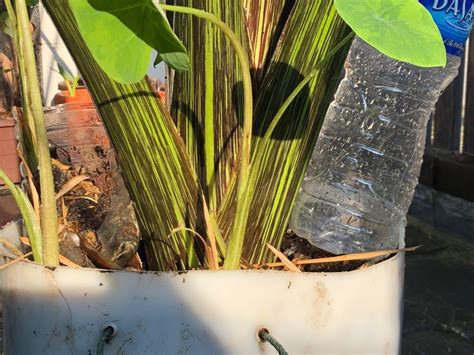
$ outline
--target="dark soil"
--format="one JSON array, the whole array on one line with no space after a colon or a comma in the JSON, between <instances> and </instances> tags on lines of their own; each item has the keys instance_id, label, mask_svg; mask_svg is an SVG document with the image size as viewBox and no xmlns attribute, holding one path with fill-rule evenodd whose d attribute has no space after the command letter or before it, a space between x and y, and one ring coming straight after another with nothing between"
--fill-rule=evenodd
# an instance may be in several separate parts
<instances>
[{"instance_id":1,"label":"dark soil","mask_svg":"<svg viewBox=\"0 0 474 355\"><path fill-rule=\"evenodd\" d=\"M93 180L85 180L77 185L62 198L58 199L57 206L58 214L60 221L60 254L77 264L84 267L94 267L95 265L81 249L80 244L81 239L85 238L91 241L94 246L100 251L101 245L97 241L95 235L95 231L101 226L110 207L110 200L109 191L106 190L102 191L95 186ZM57 193L65 184L76 176L81 175L81 167L77 168L70 167L68 170L54 166L53 171L55 190Z\"/></svg>"},{"instance_id":2,"label":"dark soil","mask_svg":"<svg viewBox=\"0 0 474 355\"><path fill-rule=\"evenodd\" d=\"M76 147L63 148L58 146L56 158L61 159L65 167L55 166L54 171L55 187L57 192L69 181L77 175L88 175L90 179L82 182L66 194L63 198L58 200L58 213L61 218L62 230L60 240L60 253L75 263L85 267L116 268L124 268L129 267L141 269L141 261L137 253L139 241L138 232L134 218L127 220L128 215L133 214L133 209L130 204L128 194L123 186L123 182L117 170L115 159L111 151L101 146L88 145L86 150L82 147L78 161L84 161L86 166L70 166L71 162L67 155L68 151L78 152ZM310 244L307 240L300 238L293 233L288 233L281 246L281 250L290 261L324 258L335 256ZM304 272L336 272L351 271L381 261L373 261L362 260L325 263L318 263L297 266Z\"/></svg>"},{"instance_id":3,"label":"dark soil","mask_svg":"<svg viewBox=\"0 0 474 355\"><path fill-rule=\"evenodd\" d=\"M78 226L82 230L90 230L94 231L100 228L104 220L107 213L110 209L110 197L107 193L103 193L98 200L97 204L89 200L81 199L73 200L69 202L69 215L72 220L77 221Z\"/></svg>"},{"instance_id":4,"label":"dark soil","mask_svg":"<svg viewBox=\"0 0 474 355\"><path fill-rule=\"evenodd\" d=\"M54 182L56 192L60 191L63 186L77 176L85 175L90 178L79 183L62 197L58 199L57 204L58 215L60 219L60 254L74 263L84 267L95 267L119 269L131 266L137 269L137 251L139 238L134 216L133 209L129 208L129 198L117 169L113 152L98 145L87 150L87 157L82 154L81 157L87 162L87 166L72 166L65 154L52 155L60 162L53 165ZM69 147L69 151L74 151L75 147ZM62 148L61 153L68 152ZM91 171L90 165L95 166Z\"/></svg>"},{"instance_id":5,"label":"dark soil","mask_svg":"<svg viewBox=\"0 0 474 355\"><path fill-rule=\"evenodd\" d=\"M138 241L135 248L134 241L138 240L138 232L132 220L124 223L123 214L110 211L113 205L115 211L121 203L116 201L127 200L123 191L116 193L116 182L114 176L119 175L116 171L115 160L111 167L106 152L98 146L95 150L98 159L102 160L101 165L102 169L94 174L86 171L84 167L70 167L69 169L54 167L55 188L58 192L67 182L76 176L85 174L91 176L90 180L83 181L58 201L58 213L64 226L60 241L60 254L80 265L86 267L117 268L133 266L135 269L140 263L137 258ZM290 261L324 258L336 256L318 248L293 233L288 233L281 246L281 250ZM351 271L381 261L351 261L311 264L297 266L304 272L338 272ZM101 235L102 230L106 231L105 236ZM128 246L133 243L132 249Z\"/></svg>"},{"instance_id":6,"label":"dark soil","mask_svg":"<svg viewBox=\"0 0 474 355\"><path fill-rule=\"evenodd\" d=\"M290 261L324 258L337 256L316 247L311 244L305 239L299 237L293 233L288 233L288 234L282 243L281 250ZM350 261L301 265L298 267L305 272L337 272L352 271L360 268L367 264L367 259L362 261Z\"/></svg>"},{"instance_id":7,"label":"dark soil","mask_svg":"<svg viewBox=\"0 0 474 355\"><path fill-rule=\"evenodd\" d=\"M97 230L102 224L108 211L110 210L110 189L104 188L98 188L95 183L93 176L92 179L84 181L78 185L65 196L65 202L67 209L67 220L71 225L75 225L78 231ZM72 168L67 171L54 167L53 171L55 183L55 189L57 193L64 184L74 177L80 175L80 169L74 169ZM58 211L61 212L61 201L58 201ZM86 199L82 197L89 197L92 199ZM89 187L87 190L83 187ZM93 198L97 203L92 200Z\"/></svg>"}]
</instances>

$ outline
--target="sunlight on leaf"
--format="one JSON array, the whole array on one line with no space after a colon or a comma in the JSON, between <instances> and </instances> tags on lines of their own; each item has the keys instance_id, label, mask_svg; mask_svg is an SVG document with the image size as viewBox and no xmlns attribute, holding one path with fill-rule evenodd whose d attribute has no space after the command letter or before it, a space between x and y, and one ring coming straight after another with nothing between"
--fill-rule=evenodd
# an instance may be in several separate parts
<instances>
[{"instance_id":1,"label":"sunlight on leaf","mask_svg":"<svg viewBox=\"0 0 474 355\"><path fill-rule=\"evenodd\" d=\"M437 26L428 10L416 0L335 0L335 5L340 15L354 31L361 38L384 54L398 60L423 67L446 66L446 53L443 40Z\"/></svg>"},{"instance_id":2,"label":"sunlight on leaf","mask_svg":"<svg viewBox=\"0 0 474 355\"><path fill-rule=\"evenodd\" d=\"M180 71L189 70L190 64L186 50L171 28L162 9L150 0L69 0L78 24L79 29L94 58L101 67L112 79L124 83L133 83L142 79L147 72L153 48L158 52L163 60L174 69Z\"/></svg>"}]
</instances>

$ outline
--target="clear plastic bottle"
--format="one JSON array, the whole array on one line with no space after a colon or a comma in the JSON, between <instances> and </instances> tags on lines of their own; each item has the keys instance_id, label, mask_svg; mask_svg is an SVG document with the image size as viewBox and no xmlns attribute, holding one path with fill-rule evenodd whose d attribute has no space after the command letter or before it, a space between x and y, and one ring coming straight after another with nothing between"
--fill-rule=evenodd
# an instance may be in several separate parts
<instances>
[{"instance_id":1,"label":"clear plastic bottle","mask_svg":"<svg viewBox=\"0 0 474 355\"><path fill-rule=\"evenodd\" d=\"M334 102L330 105L307 172L290 221L290 228L299 236L305 238L320 248L336 254L393 248L397 247L399 240L399 224L405 218L417 184L423 156L427 122L441 93L457 75L461 60L458 56L449 54L446 68L423 68L397 61L386 56L357 37L351 47L346 63L346 75L336 93Z\"/></svg>"}]
</instances>

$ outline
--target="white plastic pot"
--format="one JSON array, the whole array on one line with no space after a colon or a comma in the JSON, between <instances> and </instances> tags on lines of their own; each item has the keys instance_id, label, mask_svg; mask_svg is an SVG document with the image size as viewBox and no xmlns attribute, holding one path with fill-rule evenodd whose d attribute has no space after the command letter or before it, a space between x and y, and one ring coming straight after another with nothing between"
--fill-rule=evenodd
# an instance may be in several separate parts
<instances>
[{"instance_id":1,"label":"white plastic pot","mask_svg":"<svg viewBox=\"0 0 474 355\"><path fill-rule=\"evenodd\" d=\"M0 240L4 240L10 243L16 248L21 250L21 246L20 237L22 234L22 220L13 221L1 227L0 228ZM0 245L0 265L4 264L12 259L7 258L6 255L12 255L11 251L5 248L1 242Z\"/></svg>"},{"instance_id":2,"label":"white plastic pot","mask_svg":"<svg viewBox=\"0 0 474 355\"><path fill-rule=\"evenodd\" d=\"M399 254L390 259L370 267L350 272L332 273L301 273L274 271L193 271L182 273L140 273L91 269L49 268L31 263L17 263L0 273L1 291L3 305L6 354L96 354L98 346L103 346L104 354L271 354L277 353L271 345L258 339L257 332L265 327L290 354L399 354L404 261L404 254ZM114 335L104 344L103 329L114 329Z\"/></svg>"}]
</instances>

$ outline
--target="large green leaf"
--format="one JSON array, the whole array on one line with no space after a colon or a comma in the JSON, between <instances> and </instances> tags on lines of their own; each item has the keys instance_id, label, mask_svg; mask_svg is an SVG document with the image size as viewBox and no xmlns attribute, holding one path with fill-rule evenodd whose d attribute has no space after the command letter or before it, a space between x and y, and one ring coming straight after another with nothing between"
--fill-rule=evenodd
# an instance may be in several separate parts
<instances>
[{"instance_id":1,"label":"large green leaf","mask_svg":"<svg viewBox=\"0 0 474 355\"><path fill-rule=\"evenodd\" d=\"M113 81L104 73L94 61L86 44L77 31L77 27L67 0L44 0L43 2L76 63L90 91L113 143L122 173L136 210L141 233L144 239L149 263L151 269L166 271L196 267L193 249L195 242L194 234L187 232L186 228L202 233L202 210L198 206L202 195L191 167L181 139L169 114L150 90L146 80L130 85L124 85ZM183 250L188 257L181 258L178 254Z\"/></svg>"},{"instance_id":2,"label":"large green leaf","mask_svg":"<svg viewBox=\"0 0 474 355\"><path fill-rule=\"evenodd\" d=\"M175 70L182 71L188 70L190 64L185 48L173 32L162 9L151 0L70 0L69 2L73 10L80 31L94 58L104 71L114 80L124 83L133 83L142 79L146 75L150 60L152 50L156 49L162 59Z\"/></svg>"},{"instance_id":3,"label":"large green leaf","mask_svg":"<svg viewBox=\"0 0 474 355\"><path fill-rule=\"evenodd\" d=\"M428 10L417 0L335 0L335 5L340 15L352 28L357 35L383 53L398 60L406 62L423 67L444 66L446 62L446 53L442 37L437 26Z\"/></svg>"}]
</instances>

